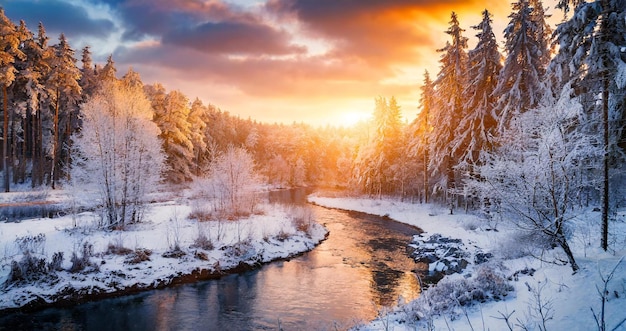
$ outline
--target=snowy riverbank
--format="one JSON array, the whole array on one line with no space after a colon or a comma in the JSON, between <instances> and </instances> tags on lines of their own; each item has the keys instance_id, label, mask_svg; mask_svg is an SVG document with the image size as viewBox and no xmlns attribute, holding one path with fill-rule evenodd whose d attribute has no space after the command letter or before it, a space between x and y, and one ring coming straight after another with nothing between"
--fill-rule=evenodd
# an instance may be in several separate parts
<instances>
[{"instance_id":1,"label":"snowy riverbank","mask_svg":"<svg viewBox=\"0 0 626 331\"><path fill-rule=\"evenodd\" d=\"M327 231L313 220L305 209L275 205L261 205L258 213L240 221L199 221L187 219L193 208L184 203L165 202L152 205L143 223L130 226L124 231L103 231L94 227L96 215L88 213L51 219L45 218L24 220L19 222L0 222L0 287L0 312L21 308L35 308L56 304L73 303L92 298L99 298L163 287L176 283L215 278L225 274L254 268L271 261L289 258L312 249L326 237Z\"/></svg>"},{"instance_id":2,"label":"snowy riverbank","mask_svg":"<svg viewBox=\"0 0 626 331\"><path fill-rule=\"evenodd\" d=\"M614 235L612 248L608 253L599 249L599 212L587 211L574 221L571 238L574 253L582 270L573 275L569 265L557 265L540 261L527 255L516 231L504 222L491 223L460 211L455 215L449 215L449 210L431 205L405 203L390 199L377 200L373 199L313 196L310 201L322 206L388 216L392 219L419 227L424 230L423 239L435 234L462 240L464 247L474 255L478 252L493 253L492 265L501 265L503 274L510 278L509 283L514 290L499 301L490 301L462 307L454 313L434 314L434 319L416 321L412 317L417 309L429 310L419 300L402 306L361 329L366 330L530 330L540 330L544 323L547 330L598 330L593 311L598 317L601 309L601 299L596 287L603 288L603 281L626 252L626 225L623 211L618 213L616 221L610 224ZM620 325L626 318L626 313L623 308L626 303L626 260L618 265L607 288L605 314L607 330L626 330L626 322ZM464 273L446 276L445 283L453 285L462 282L477 270L475 263L471 262ZM559 250L547 250L542 252L545 261L553 261L560 258ZM509 326L503 317L508 316ZM433 290L433 286L424 292Z\"/></svg>"}]
</instances>

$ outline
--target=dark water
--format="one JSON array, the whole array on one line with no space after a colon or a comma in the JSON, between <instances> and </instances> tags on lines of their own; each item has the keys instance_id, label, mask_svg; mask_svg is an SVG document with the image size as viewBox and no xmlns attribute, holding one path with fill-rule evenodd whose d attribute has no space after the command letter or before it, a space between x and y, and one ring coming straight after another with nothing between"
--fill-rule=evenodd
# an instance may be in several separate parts
<instances>
[{"instance_id":1,"label":"dark water","mask_svg":"<svg viewBox=\"0 0 626 331\"><path fill-rule=\"evenodd\" d=\"M382 307L395 305L400 296L408 300L417 297L420 285L412 272L417 266L405 253L406 245L418 230L405 225L365 214L332 210L311 206L319 222L325 223L330 232L329 238L311 252L287 262L275 262L257 270L216 280L190 284L123 297L82 304L69 309L48 309L28 314L16 314L0 318L0 329L109 330L278 330L279 326L286 330L311 330L344 329L361 322L373 319ZM270 194L270 200L277 203L303 203L307 194L301 189Z\"/></svg>"}]
</instances>

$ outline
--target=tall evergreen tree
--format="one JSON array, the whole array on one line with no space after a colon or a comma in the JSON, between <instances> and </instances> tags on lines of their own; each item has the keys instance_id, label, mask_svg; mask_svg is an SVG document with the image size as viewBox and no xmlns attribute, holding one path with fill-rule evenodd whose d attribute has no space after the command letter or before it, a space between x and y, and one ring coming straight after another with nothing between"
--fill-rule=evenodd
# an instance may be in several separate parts
<instances>
[{"instance_id":1,"label":"tall evergreen tree","mask_svg":"<svg viewBox=\"0 0 626 331\"><path fill-rule=\"evenodd\" d=\"M75 53L67 41L63 33L59 38L59 43L54 46L54 54L50 61L51 72L48 78L48 84L49 94L53 103L54 110L53 121L52 159L51 176L51 185L54 190L55 184L60 177L59 173L64 163L67 168L69 166L68 161L64 162L61 158L61 153L64 152L69 160L69 149L62 150L63 147L69 146L70 137L77 117L78 103L80 100L82 91L78 82L81 76L80 71L76 65L77 60L74 56Z\"/></svg>"},{"instance_id":2,"label":"tall evergreen tree","mask_svg":"<svg viewBox=\"0 0 626 331\"><path fill-rule=\"evenodd\" d=\"M23 39L16 25L7 18L4 12L4 9L0 7L0 84L2 85L3 113L3 132L2 155L3 160L2 165L4 176L4 186L5 192L10 192L10 154L8 142L9 138L9 125L10 117L9 110L8 89L13 83L17 70L15 66L16 59L24 59L25 55L20 49L20 45Z\"/></svg>"},{"instance_id":3,"label":"tall evergreen tree","mask_svg":"<svg viewBox=\"0 0 626 331\"><path fill-rule=\"evenodd\" d=\"M501 62L502 57L498 50L498 46L491 25L492 21L490 12L484 10L482 23L471 28L480 31L477 35L478 42L475 48L468 53L469 61L468 75L469 81L464 91L464 116L457 127L455 139L453 145L453 153L460 156L459 160L461 167L471 171L472 167L478 164L481 151L488 151L492 149L497 123L492 113L496 99L494 92L496 88L500 71L502 67Z\"/></svg>"},{"instance_id":4,"label":"tall evergreen tree","mask_svg":"<svg viewBox=\"0 0 626 331\"><path fill-rule=\"evenodd\" d=\"M545 92L543 78L547 64L544 56L550 52L546 47L545 36L541 36L540 32L545 31L544 24L539 18L537 13L533 14L534 9L530 5L528 0L521 0L512 4L513 13L509 16L511 20L504 32L505 42L506 59L499 78L497 87L493 94L499 97L495 115L499 123L499 131L503 130L515 116L538 105Z\"/></svg>"},{"instance_id":5,"label":"tall evergreen tree","mask_svg":"<svg viewBox=\"0 0 626 331\"><path fill-rule=\"evenodd\" d=\"M43 185L46 171L51 167L46 166L46 156L44 151L51 149L52 140L50 134L52 130L50 122L52 118L50 107L51 102L49 97L49 93L46 88L48 78L51 72L51 58L54 54L54 49L48 45L48 38L43 24L39 22L37 36L36 36L32 54L27 54L28 58L31 59L39 75L39 90L38 105L36 105L32 120L33 126L33 160L31 178L33 187Z\"/></svg>"},{"instance_id":6,"label":"tall evergreen tree","mask_svg":"<svg viewBox=\"0 0 626 331\"><path fill-rule=\"evenodd\" d=\"M94 93L97 87L97 74L95 66L92 59L92 54L89 46L85 46L82 51L82 55L81 59L82 65L81 74L81 78L79 82L83 92L83 99L87 100L86 99Z\"/></svg>"},{"instance_id":7,"label":"tall evergreen tree","mask_svg":"<svg viewBox=\"0 0 626 331\"><path fill-rule=\"evenodd\" d=\"M31 115L38 105L39 93L41 86L39 83L41 75L37 70L35 61L38 51L37 46L32 33L26 26L25 21L21 21L18 30L21 41L19 49L24 53L24 57L15 61L16 74L15 79L10 89L9 94L10 107L14 110L12 115L14 120L10 121L11 129L10 128L11 136L10 141L13 161L10 166L13 173L13 183L23 183L26 179L26 174L28 166L31 162L32 156L32 119Z\"/></svg>"},{"instance_id":8,"label":"tall evergreen tree","mask_svg":"<svg viewBox=\"0 0 626 331\"><path fill-rule=\"evenodd\" d=\"M191 107L188 120L190 124L191 134L190 139L193 146L193 174L196 176L200 176L205 164L205 152L208 145L204 132L207 126L205 121L206 113L206 109L200 100L197 97L192 104Z\"/></svg>"},{"instance_id":9,"label":"tall evergreen tree","mask_svg":"<svg viewBox=\"0 0 626 331\"><path fill-rule=\"evenodd\" d=\"M429 181L430 177L430 173L428 169L429 159L429 136L432 128L430 119L432 111L434 107L434 94L433 83L430 78L429 72L425 70L423 83L420 88L421 92L420 103L419 108L420 110L415 120L409 125L408 150L407 154L415 158L421 157L422 165L423 203L429 203L430 188Z\"/></svg>"},{"instance_id":10,"label":"tall evergreen tree","mask_svg":"<svg viewBox=\"0 0 626 331\"><path fill-rule=\"evenodd\" d=\"M161 131L160 137L163 142L163 148L166 155L167 175L167 179L174 183L181 183L190 179L192 174L191 170L191 166L193 158L193 144L190 138L191 126L188 120L190 110L188 98L179 91L172 91L166 94L164 88L159 83L154 86L147 88L147 94L152 103L153 110L155 115L154 120Z\"/></svg>"},{"instance_id":11,"label":"tall evergreen tree","mask_svg":"<svg viewBox=\"0 0 626 331\"><path fill-rule=\"evenodd\" d=\"M400 116L400 109L394 97L388 101L383 97L379 97L375 99L375 107L372 124L374 128L374 133L361 147L358 152L355 163L355 175L360 188L369 194L379 196L383 194L392 193L397 189L394 183L397 172L397 162L400 156L401 151L402 133L402 124Z\"/></svg>"},{"instance_id":12,"label":"tall evergreen tree","mask_svg":"<svg viewBox=\"0 0 626 331\"><path fill-rule=\"evenodd\" d=\"M452 142L454 138L455 130L463 116L463 92L466 86L468 57L467 52L467 38L461 34L465 31L460 27L457 15L453 12L451 16L450 27L445 32L453 39L444 48L439 50L442 54L440 61L441 67L435 83L435 108L432 114L432 121L433 131L430 136L430 153L429 168L442 175L438 186L446 191L456 188L455 181L454 168L458 161L452 150Z\"/></svg>"}]
</instances>

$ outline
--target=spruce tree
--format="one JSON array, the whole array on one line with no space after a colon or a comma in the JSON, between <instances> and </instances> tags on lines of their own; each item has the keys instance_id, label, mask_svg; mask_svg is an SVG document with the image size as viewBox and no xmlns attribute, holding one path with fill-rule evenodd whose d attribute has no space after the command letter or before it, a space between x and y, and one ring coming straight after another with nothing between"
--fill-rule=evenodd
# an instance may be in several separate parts
<instances>
[{"instance_id":1,"label":"spruce tree","mask_svg":"<svg viewBox=\"0 0 626 331\"><path fill-rule=\"evenodd\" d=\"M493 95L498 97L495 115L498 121L499 131L503 131L517 115L537 106L545 92L543 81L546 65L545 56L549 51L545 42L546 38L542 33L546 33L544 21L540 20L538 15L530 5L529 0L521 0L512 4L513 12L510 16L510 21L504 32L505 42L506 59L498 80L498 85Z\"/></svg>"},{"instance_id":2,"label":"spruce tree","mask_svg":"<svg viewBox=\"0 0 626 331\"><path fill-rule=\"evenodd\" d=\"M3 119L2 168L4 176L4 186L5 192L10 192L10 175L11 171L10 166L10 152L8 143L9 139L9 125L10 117L9 110L8 89L13 84L17 70L15 67L15 60L24 59L25 55L19 48L23 39L16 25L7 18L4 12L4 9L0 7L0 83L2 86L2 101Z\"/></svg>"},{"instance_id":3,"label":"spruce tree","mask_svg":"<svg viewBox=\"0 0 626 331\"><path fill-rule=\"evenodd\" d=\"M461 34L465 31L460 27L457 15L453 12L451 16L450 27L445 32L453 39L444 48L439 50L442 54L440 61L441 66L440 71L434 83L435 87L435 106L432 112L432 123L433 131L430 136L430 153L429 168L441 175L441 179L438 185L447 195L449 191L456 189L454 169L458 162L458 156L453 154L452 144L456 128L463 117L463 92L466 86L468 57L467 52L467 38Z\"/></svg>"},{"instance_id":4,"label":"spruce tree","mask_svg":"<svg viewBox=\"0 0 626 331\"><path fill-rule=\"evenodd\" d=\"M493 149L495 132L497 124L492 112L496 99L494 95L498 80L498 76L502 67L501 62L501 55L491 25L492 21L491 14L485 9L482 22L472 28L479 31L477 35L478 39L476 47L468 53L469 60L468 77L469 81L464 91L464 115L457 128L453 146L453 153L459 156L459 162L462 169L472 171L473 166L478 164L481 152Z\"/></svg>"},{"instance_id":5,"label":"spruce tree","mask_svg":"<svg viewBox=\"0 0 626 331\"><path fill-rule=\"evenodd\" d=\"M51 71L48 80L48 92L52 100L54 109L53 114L53 134L52 149L51 186L54 190L56 182L60 177L59 173L63 165L69 167L69 150L62 150L62 147L69 146L69 140L75 124L78 110L78 103L81 97L81 88L78 82L80 80L81 74L76 65L77 60L74 56L75 53L67 41L63 33L59 38L59 43L54 46L54 54L50 60ZM67 157L65 161L60 158L63 151Z\"/></svg>"}]
</instances>

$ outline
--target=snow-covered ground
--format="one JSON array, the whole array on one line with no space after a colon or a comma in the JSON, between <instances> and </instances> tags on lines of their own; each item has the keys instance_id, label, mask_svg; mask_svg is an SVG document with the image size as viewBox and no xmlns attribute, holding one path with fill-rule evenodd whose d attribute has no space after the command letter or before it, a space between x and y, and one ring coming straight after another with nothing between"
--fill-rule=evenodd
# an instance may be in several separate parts
<instances>
[{"instance_id":1,"label":"snow-covered ground","mask_svg":"<svg viewBox=\"0 0 626 331\"><path fill-rule=\"evenodd\" d=\"M325 238L327 231L312 220L305 210L274 205L259 205L261 212L239 221L212 221L200 222L188 219L191 208L188 203L164 202L152 205L143 223L127 227L126 231L105 231L95 228L96 216L90 212L51 219L45 218L24 220L19 222L0 222L0 310L67 300L90 296L165 286L188 275L216 275L234 268L244 268L295 255L310 250ZM56 252L63 252L63 261L58 267L59 271L53 271L34 280L5 284L11 273L11 265L23 260L25 251L36 260L43 260L50 265ZM80 259L84 254L86 246L89 252L84 271L71 272L73 254ZM30 270L23 263L22 270ZM31 273L24 278L34 278ZM44 267L48 270L54 267Z\"/></svg>"},{"instance_id":2,"label":"snow-covered ground","mask_svg":"<svg viewBox=\"0 0 626 331\"><path fill-rule=\"evenodd\" d=\"M494 255L492 262L501 261L504 273L511 278L510 283L514 289L503 300L478 303L469 307L462 307L455 312L435 316L429 325L429 320L414 321L409 316L416 310L423 303L419 299L362 328L368 330L599 330L594 315L600 316L602 302L598 289L604 289L603 281L617 265L607 289L605 310L606 330L626 330L626 274L626 261L618 264L622 256L626 255L626 235L625 212L617 213L616 221L611 223L611 249L606 253L599 248L600 238L599 212L589 210L581 213L579 218L572 221L573 231L570 241L576 258L581 269L574 275L569 265L558 265L520 254L524 245L520 245L518 233L505 222L492 223L459 211L452 216L447 209L431 205L405 203L392 199L380 200L357 198L311 196L310 201L322 206L388 216L395 220L417 226L424 230L423 238L438 233L446 237L461 239L467 250L489 252ZM446 276L445 282L453 284L469 277L478 267L470 264L464 273ZM558 250L543 251L544 260L553 261L561 256ZM509 316L509 326L505 321L504 316ZM536 269L529 275L526 271Z\"/></svg>"}]
</instances>

